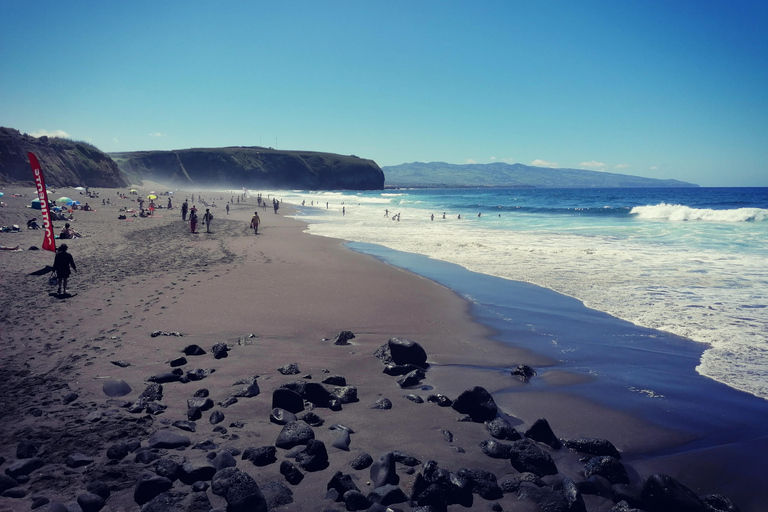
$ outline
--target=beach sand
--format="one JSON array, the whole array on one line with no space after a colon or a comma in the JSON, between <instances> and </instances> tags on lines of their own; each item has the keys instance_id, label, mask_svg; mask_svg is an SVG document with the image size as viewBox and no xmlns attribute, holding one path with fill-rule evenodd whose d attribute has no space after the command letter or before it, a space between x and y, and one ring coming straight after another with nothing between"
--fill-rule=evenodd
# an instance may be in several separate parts
<instances>
[{"instance_id":1,"label":"beach sand","mask_svg":"<svg viewBox=\"0 0 768 512\"><path fill-rule=\"evenodd\" d=\"M472 320L467 302L447 287L342 247L343 241L304 234L305 224L268 210L258 210L263 221L257 236L248 227L256 198L225 211L222 193L202 193L217 200L210 233L191 234L178 209L185 193L177 191L174 210L160 209L153 218L130 217L118 221L119 207L136 207L130 199L118 199L114 190L100 189L94 212L76 212L73 227L86 237L67 241L78 268L69 283L70 297L56 297L45 273L36 272L53 263L53 253L28 249L42 244L42 231L25 230L26 219L41 212L24 208L36 196L32 187L5 187L0 226L21 225L20 233L0 233L0 245L21 250L0 252L0 347L2 354L0 397L3 470L18 461L17 445L32 439L44 464L18 483L16 497L0 496L0 510L27 510L46 499L73 505L95 479L110 486L108 510L138 510L133 493L140 473L154 470L154 463L134 462L139 449L116 461L105 455L110 446L134 439L145 449L152 433L165 428L189 437L193 447L155 450L164 459L205 463L209 453L274 445L282 427L269 421L274 389L290 381L320 382L330 375L342 375L357 391L357 401L343 404L341 411L318 406L312 410L325 421L312 430L328 450L328 468L305 472L301 484L289 484L279 471L288 450L276 449L276 461L261 467L236 455L237 468L251 475L271 497L283 483L292 493L292 500L278 510L344 510L344 504L324 499L329 481L338 470L349 475L365 496L372 490L370 469L354 470L349 463L363 452L374 458L396 449L421 461L433 460L450 472L464 468L489 470L501 481L519 474L506 459L488 458L477 445L491 437L481 423L460 420L458 411L427 402L415 403L403 397L410 392L425 398L436 392L454 399L464 390L480 385L489 391L527 386L506 372L486 372L480 368L554 365L547 357L492 340L492 331ZM501 412L520 433L545 416L559 438L598 437L609 439L623 453L632 485L638 487L649 474L668 473L699 494L739 491L732 499L745 510L759 510L753 496L726 479L729 456L710 451L666 458L643 459L643 453L660 453L692 440L689 434L661 428L624 411L614 410L562 392L527 392L495 396ZM425 349L431 366L419 386L402 390L373 352L393 336L413 339ZM162 413L129 412L125 403L135 401L148 385L147 378L172 370L169 362L183 355L183 349L195 343L208 353L187 358L183 371L206 370L204 379L163 384ZM560 473L543 479L553 485L565 478L584 481L584 454L537 444L555 460ZM504 510L540 510L534 502L513 492L487 500L475 494L471 508L451 504L448 510L487 510L494 501ZM198 419L193 433L172 425L188 418L188 400L204 387L215 405ZM235 383L255 376L261 393L223 408L222 404L236 389ZM399 486L407 495L422 468L396 464ZM339 423L353 430L348 451L331 446L339 431L328 428ZM104 383L121 380L132 388L128 395L110 398L103 390ZM587 510L609 510L614 503L605 497L583 494ZM565 371L548 373L561 384L576 383L582 377ZM342 330L355 333L349 345L334 346L333 338ZM210 349L217 343L227 343L229 356L217 360ZM226 501L208 489L206 494L213 507L226 507ZM277 369L293 362L300 373L284 376ZM383 396L393 403L389 410L370 408ZM222 412L225 419L214 426L209 420L212 411ZM177 480L172 490L191 494L191 487ZM71 455L82 454L89 462L75 468ZM50 198L66 195L83 201L75 190L65 189ZM160 185L144 184L142 195ZM102 207L100 199L109 197L111 205ZM53 222L58 234L64 222ZM410 510L407 502L392 506Z\"/></svg>"}]
</instances>

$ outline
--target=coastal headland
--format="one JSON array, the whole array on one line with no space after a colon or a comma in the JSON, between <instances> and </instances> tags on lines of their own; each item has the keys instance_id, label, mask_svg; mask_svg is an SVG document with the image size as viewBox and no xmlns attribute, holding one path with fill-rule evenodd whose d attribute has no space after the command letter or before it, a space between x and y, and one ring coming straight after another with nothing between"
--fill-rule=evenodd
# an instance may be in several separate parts
<instances>
[{"instance_id":1,"label":"coastal headland","mask_svg":"<svg viewBox=\"0 0 768 512\"><path fill-rule=\"evenodd\" d=\"M550 358L492 340L492 332L470 317L468 303L448 288L344 247L342 240L309 236L302 222L258 208L253 196L223 207L235 195L218 192L194 192L215 205L211 233L192 234L179 213L183 190L173 196L174 209L161 208L147 219L120 210L135 207L135 196L118 197L114 189L99 189L92 212L76 211L73 226L84 237L66 241L77 265L65 297L47 283L54 254L39 250L43 231L26 229L26 221L39 212L26 207L36 195L31 187L5 187L0 226L20 225L20 232L0 232L0 252L1 433L3 437L0 510L52 509L58 503L94 510L100 505L110 510L238 510L237 499L256 510L397 510L517 510L728 510L725 495L744 511L759 511L768 491L731 479L735 460L728 449L692 451L673 457L653 456L696 441L687 433L666 429L633 415L562 392L535 391L494 397L495 390L529 386L527 368L557 365ZM581 376L551 370L548 378L576 384ZM255 209L263 217L258 236L247 226ZM73 188L56 191L84 202ZM509 368L504 372L476 371L489 366ZM154 185L146 182L139 195L146 196ZM57 234L65 223L54 222Z\"/></svg>"}]
</instances>

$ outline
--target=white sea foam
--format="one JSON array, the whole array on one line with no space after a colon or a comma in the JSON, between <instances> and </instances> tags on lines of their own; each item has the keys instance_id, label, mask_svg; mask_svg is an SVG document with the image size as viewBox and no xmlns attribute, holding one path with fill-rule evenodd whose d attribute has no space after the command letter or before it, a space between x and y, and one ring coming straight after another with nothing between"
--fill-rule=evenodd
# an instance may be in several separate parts
<instances>
[{"instance_id":1,"label":"white sea foam","mask_svg":"<svg viewBox=\"0 0 768 512\"><path fill-rule=\"evenodd\" d=\"M727 237L717 237L722 229L713 223L758 220L767 210L753 209L714 211L662 204L632 210L643 223L607 224L595 233L575 221L570 227L562 220L528 220L523 216L466 218L459 221L453 213L444 221L439 212L431 222L429 211L413 206L403 208L400 222L386 218L380 199L345 195L346 217L322 208L307 211L301 218L309 222L312 234L383 245L401 251L417 253L464 266L470 270L509 279L533 283L582 300L588 306L645 327L661 330L709 344L696 371L730 386L768 399L768 241L759 232L729 229ZM389 197L387 202L390 213L398 212L397 198ZM693 224L675 222L687 218L707 221ZM309 195L287 198L288 202L299 203ZM504 223L521 226L513 231ZM741 244L750 250L733 249Z\"/></svg>"},{"instance_id":2,"label":"white sea foam","mask_svg":"<svg viewBox=\"0 0 768 512\"><path fill-rule=\"evenodd\" d=\"M728 222L768 221L768 210L757 208L744 208L721 210L691 208L683 205L674 205L662 203L654 206L641 206L632 208L630 213L647 220L653 219L660 220L683 221Z\"/></svg>"}]
</instances>

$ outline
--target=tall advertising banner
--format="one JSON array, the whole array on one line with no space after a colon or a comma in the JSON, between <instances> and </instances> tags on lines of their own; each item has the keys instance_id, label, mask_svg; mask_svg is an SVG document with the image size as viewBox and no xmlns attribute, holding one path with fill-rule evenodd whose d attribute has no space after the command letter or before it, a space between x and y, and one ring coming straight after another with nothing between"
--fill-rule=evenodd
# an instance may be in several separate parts
<instances>
[{"instance_id":1,"label":"tall advertising banner","mask_svg":"<svg viewBox=\"0 0 768 512\"><path fill-rule=\"evenodd\" d=\"M56 251L55 242L46 188L42 171L39 163L36 157L33 153L29 152L28 155L33 173L39 199L41 203L41 208L44 226L44 240L42 246L42 250Z\"/></svg>"}]
</instances>

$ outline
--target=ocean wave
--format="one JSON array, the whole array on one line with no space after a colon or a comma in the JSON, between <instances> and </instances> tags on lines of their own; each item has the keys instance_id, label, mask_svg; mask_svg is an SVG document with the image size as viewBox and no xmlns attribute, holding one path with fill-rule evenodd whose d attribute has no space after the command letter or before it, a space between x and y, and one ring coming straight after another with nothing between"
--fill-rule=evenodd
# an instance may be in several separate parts
<instances>
[{"instance_id":1,"label":"ocean wave","mask_svg":"<svg viewBox=\"0 0 768 512\"><path fill-rule=\"evenodd\" d=\"M757 222L768 221L768 209L754 208L743 208L719 210L693 208L683 205L661 203L657 205L640 206L632 208L630 214L646 220L693 221L716 222Z\"/></svg>"}]
</instances>

